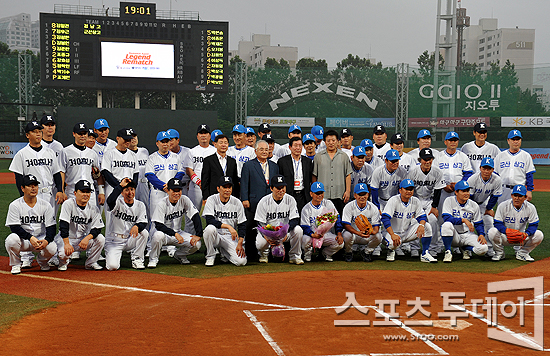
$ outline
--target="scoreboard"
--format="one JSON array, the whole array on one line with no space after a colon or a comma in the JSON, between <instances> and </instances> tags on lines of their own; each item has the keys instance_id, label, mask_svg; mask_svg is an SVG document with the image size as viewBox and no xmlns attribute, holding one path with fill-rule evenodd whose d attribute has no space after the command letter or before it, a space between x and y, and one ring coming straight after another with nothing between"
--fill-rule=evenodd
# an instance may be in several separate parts
<instances>
[{"instance_id":1,"label":"scoreboard","mask_svg":"<svg viewBox=\"0 0 550 356\"><path fill-rule=\"evenodd\" d=\"M157 19L155 4L145 3L128 3L120 2L120 17L40 13L40 22L41 85L45 87L64 88L129 90L155 90L197 92L227 92L228 40L228 22L217 22L190 20Z\"/></svg>"}]
</instances>

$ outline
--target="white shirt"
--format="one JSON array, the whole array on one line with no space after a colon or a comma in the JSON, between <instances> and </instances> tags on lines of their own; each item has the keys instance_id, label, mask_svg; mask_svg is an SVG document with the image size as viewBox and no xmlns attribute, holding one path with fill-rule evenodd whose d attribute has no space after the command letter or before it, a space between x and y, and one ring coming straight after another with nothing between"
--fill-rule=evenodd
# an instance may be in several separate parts
<instances>
[{"instance_id":1,"label":"white shirt","mask_svg":"<svg viewBox=\"0 0 550 356\"><path fill-rule=\"evenodd\" d=\"M502 152L495 158L495 171L502 179L503 185L514 186L519 184L526 185L526 175L529 173L535 173L535 168L530 154L525 151L520 149L517 153L512 153L508 150Z\"/></svg>"},{"instance_id":2,"label":"white shirt","mask_svg":"<svg viewBox=\"0 0 550 356\"><path fill-rule=\"evenodd\" d=\"M62 204L59 220L67 222L69 225L69 239L76 239L81 240L90 233L91 229L96 228L100 229L104 227L104 224L101 218L101 213L97 207L88 203L83 210L78 206L75 199L69 199Z\"/></svg>"},{"instance_id":3,"label":"white shirt","mask_svg":"<svg viewBox=\"0 0 550 356\"><path fill-rule=\"evenodd\" d=\"M482 146L478 147L474 140L463 145L461 151L467 155L470 160L472 168L474 172L480 172L480 165L483 158L489 157L495 159L501 151L497 146L491 143L487 142Z\"/></svg>"},{"instance_id":4,"label":"white shirt","mask_svg":"<svg viewBox=\"0 0 550 356\"><path fill-rule=\"evenodd\" d=\"M263 225L268 224L275 226L279 226L283 224L288 224L290 220L300 217L298 211L296 201L292 196L285 194L279 204L273 199L273 194L270 194L263 197L258 203L254 219Z\"/></svg>"},{"instance_id":5,"label":"white shirt","mask_svg":"<svg viewBox=\"0 0 550 356\"><path fill-rule=\"evenodd\" d=\"M206 217L207 215L212 216L223 224L229 225L236 229L237 229L238 225L246 222L246 218L242 202L234 196L230 196L229 200L225 203L221 202L219 193L210 196L206 201L202 216ZM218 230L218 233L222 235L229 235L231 234L228 229L223 228Z\"/></svg>"},{"instance_id":6,"label":"white shirt","mask_svg":"<svg viewBox=\"0 0 550 356\"><path fill-rule=\"evenodd\" d=\"M388 215L391 219L391 226L394 232L399 235L407 231L410 226L414 223L411 219L418 219L420 216L425 215L424 209L419 199L413 196L410 199L407 203L403 202L400 195L395 195L389 199L381 215Z\"/></svg>"},{"instance_id":7,"label":"white shirt","mask_svg":"<svg viewBox=\"0 0 550 356\"><path fill-rule=\"evenodd\" d=\"M470 198L479 204L481 204L491 196L500 197L503 193L503 188L501 179L497 174L493 173L492 174L488 181L484 181L481 177L481 173L479 172L471 176L467 181L471 188L470 193Z\"/></svg>"}]
</instances>

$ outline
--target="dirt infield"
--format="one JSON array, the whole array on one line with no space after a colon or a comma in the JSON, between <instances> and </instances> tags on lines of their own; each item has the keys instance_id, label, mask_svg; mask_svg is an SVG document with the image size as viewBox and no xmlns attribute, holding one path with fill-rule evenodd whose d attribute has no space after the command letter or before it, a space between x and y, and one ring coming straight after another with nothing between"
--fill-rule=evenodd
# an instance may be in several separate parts
<instances>
[{"instance_id":1,"label":"dirt infield","mask_svg":"<svg viewBox=\"0 0 550 356\"><path fill-rule=\"evenodd\" d=\"M207 279L194 279L123 270L115 272L99 271L86 271L81 267L70 268L67 272L39 272L37 266L15 277L9 273L7 257L0 257L0 283L3 293L46 299L66 303L25 318L0 335L2 350L11 350L9 355L48 354L70 355L77 354L146 354L163 353L201 355L270 355L417 354L447 354L454 355L490 353L497 355L510 354L530 354L534 351L487 338L487 323L471 316L459 320L460 330L450 328L448 318L438 317L438 313L443 311L441 292L465 292L465 303L490 296L487 291L487 282L539 276L550 277L550 258L499 274L395 271L328 271L261 274ZM334 321L347 319L381 321L375 316L380 300L400 300L395 312L403 315L412 308L406 302L417 297L432 303L424 309L432 314L430 318L417 314L413 320L434 321L436 327L413 327L409 329L397 326L334 327ZM440 337L459 336L459 341L384 341L384 335L400 335L408 338L416 332L423 335L432 334ZM533 306L525 306L526 327L520 328L515 320L498 319L512 331L528 334L533 331ZM338 316L334 310L346 302L346 292L354 292L358 303L369 308L366 315L351 309ZM525 300L533 299L533 292L525 291ZM545 335L545 344L550 346L550 335ZM513 301L518 296L509 294L508 298ZM545 321L546 328L550 331L550 322Z\"/></svg>"}]
</instances>

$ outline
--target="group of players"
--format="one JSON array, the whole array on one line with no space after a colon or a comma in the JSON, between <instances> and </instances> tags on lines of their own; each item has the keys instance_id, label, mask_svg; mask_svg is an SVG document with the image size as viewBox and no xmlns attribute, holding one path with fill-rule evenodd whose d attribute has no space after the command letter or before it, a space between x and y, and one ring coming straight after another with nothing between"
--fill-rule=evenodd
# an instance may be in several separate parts
<instances>
[{"instance_id":1,"label":"group of players","mask_svg":"<svg viewBox=\"0 0 550 356\"><path fill-rule=\"evenodd\" d=\"M387 131L380 124L373 129L373 140L365 139L354 148L352 131L344 128L340 133L317 126L303 136L300 126L292 125L288 131L289 144L276 145L269 124L260 125L257 138L254 129L235 124L232 131L233 146L229 147L229 138L219 130L212 131L204 123L197 128L198 145L191 149L180 145L178 132L174 129L158 132L156 139L157 151L151 154L138 144L138 135L130 127L117 130L116 141L108 139L110 128L106 119L98 119L90 130L84 122L73 127L74 143L65 147L53 138L56 127L55 117L46 115L38 122L30 122L24 127L29 144L15 154L9 169L14 172L21 197L10 203L6 223L12 233L4 240L13 275L32 265L34 252L41 270L46 271L56 264L59 271L66 271L71 260L80 258L81 251L86 251L85 269L99 270L103 268L98 262L104 258L106 270L118 270L123 251L130 252L133 268L140 269L156 267L162 250L183 264L191 263L187 257L201 249L201 237L206 247L206 266L214 266L217 255L239 267L251 260L268 263L270 247L278 244L266 238L254 227L289 225L286 238L289 262L298 265L311 261L314 252L313 239L322 239L319 257L330 262L341 248L345 262L354 261L354 251L359 251L363 261L369 262L385 248L388 262L407 252L424 262L435 263L440 253L444 262L453 262L453 249L467 259L474 253L498 261L505 258L503 245L514 244L517 260L534 261L529 254L543 239L536 208L531 204L534 166L530 155L521 149L522 136L520 130L511 130L508 136L509 149L503 151L487 141L487 126L482 123L474 126L475 139L458 149L459 137L456 132L446 133L444 151L431 149L431 132L422 129L417 136L418 147L407 154L403 151L404 139L398 132L387 142ZM322 235L317 232L317 216L336 210L338 217L332 229ZM200 209L207 224L203 231ZM60 208L58 233L55 217Z\"/></svg>"}]
</instances>

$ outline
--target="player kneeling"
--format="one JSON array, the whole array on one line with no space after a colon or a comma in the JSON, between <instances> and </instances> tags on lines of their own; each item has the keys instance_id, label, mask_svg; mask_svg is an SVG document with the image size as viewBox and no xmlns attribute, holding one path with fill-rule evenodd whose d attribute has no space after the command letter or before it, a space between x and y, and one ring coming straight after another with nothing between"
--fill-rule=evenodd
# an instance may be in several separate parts
<instances>
[{"instance_id":1,"label":"player kneeling","mask_svg":"<svg viewBox=\"0 0 550 356\"><path fill-rule=\"evenodd\" d=\"M428 250L431 242L432 234L431 226L426 223L427 217L422 204L418 198L413 196L414 192L414 182L408 178L401 181L399 188L399 194L392 197L388 200L381 217L382 222L386 230L384 238L384 242L388 248L387 261L392 262L395 260L395 249L400 245L405 242L413 241L417 238L421 240L422 250L420 258L421 262L437 263L437 260L429 254Z\"/></svg>"},{"instance_id":2,"label":"player kneeling","mask_svg":"<svg viewBox=\"0 0 550 356\"><path fill-rule=\"evenodd\" d=\"M148 223L145 203L135 199L136 189L136 184L130 178L124 178L119 185L117 185L107 199L107 203L111 217L107 223L105 248L106 258L106 267L109 271L119 269L121 257L123 251L131 251L132 267L136 269L144 269L144 254L145 248L149 234L147 230L145 229Z\"/></svg>"},{"instance_id":3,"label":"player kneeling","mask_svg":"<svg viewBox=\"0 0 550 356\"><path fill-rule=\"evenodd\" d=\"M86 180L79 180L74 187L74 193L75 199L69 199L62 204L59 220L59 234L56 238L59 261L58 271L66 271L70 261L70 257L73 252L88 251L88 256L85 263L85 269L100 270L104 268L97 263L105 244L105 238L100 232L104 226L99 209L94 203L90 203L90 199L92 190L92 183Z\"/></svg>"},{"instance_id":4,"label":"player kneeling","mask_svg":"<svg viewBox=\"0 0 550 356\"><path fill-rule=\"evenodd\" d=\"M182 264L190 264L187 256L194 253L201 248L200 238L203 234L202 224L199 213L191 201L187 196L182 195L182 190L184 186L180 179L172 178L167 182L168 196L161 200L158 206L155 207L151 221L154 223L156 231L152 237L148 268L156 268L161 250L162 246L176 246L177 249L173 257ZM192 235L181 230L182 220L185 215L192 220L197 235Z\"/></svg>"},{"instance_id":5,"label":"player kneeling","mask_svg":"<svg viewBox=\"0 0 550 356\"><path fill-rule=\"evenodd\" d=\"M22 179L21 187L23 196L13 201L9 206L6 220L6 224L10 229L12 233L8 235L5 241L5 247L9 255L11 270L12 275L21 273L21 261L20 252L27 251L38 252L37 260L42 271L48 271L50 267L47 262L56 253L56 244L52 243L54 239L56 231L55 213L49 202L37 198L39 182L34 175L25 175Z\"/></svg>"},{"instance_id":6,"label":"player kneeling","mask_svg":"<svg viewBox=\"0 0 550 356\"><path fill-rule=\"evenodd\" d=\"M310 193L312 200L302 208L301 221L301 225L303 232L302 243L304 247L304 258L306 262L310 262L313 250L312 239L322 239L322 246L326 247L321 251L327 262L333 262L332 256L344 246L344 239L342 235L342 226L340 217L332 201L324 199L324 194L325 190L322 182L313 182ZM323 235L315 232L318 226L317 221L317 217L328 213L328 211L332 211L331 215L334 220L334 214L338 215L331 230L326 231Z\"/></svg>"},{"instance_id":7,"label":"player kneeling","mask_svg":"<svg viewBox=\"0 0 550 356\"><path fill-rule=\"evenodd\" d=\"M357 183L354 188L354 200L350 202L344 207L343 212L342 223L346 231L343 234L345 245L345 261L349 262L353 261L353 245L363 245L364 249L360 251L364 262L371 262L374 249L381 243L382 239L380 228L381 223L379 210L374 204L368 201L369 195L368 187L366 183ZM364 218L369 222L370 226L363 226ZM361 227L357 227L358 223Z\"/></svg>"},{"instance_id":8,"label":"player kneeling","mask_svg":"<svg viewBox=\"0 0 550 356\"><path fill-rule=\"evenodd\" d=\"M258 226L267 226L265 225L280 226L284 224L289 224L288 233L282 242L290 240L289 263L299 265L305 264L301 257L301 247L303 231L299 225L300 217L298 212L296 200L291 196L286 193L286 184L284 176L280 175L275 175L270 182L271 194L263 197L258 204L254 219ZM260 255L259 263L268 263L269 246L274 244L269 241L258 231L256 239L256 247Z\"/></svg>"},{"instance_id":9,"label":"player kneeling","mask_svg":"<svg viewBox=\"0 0 550 356\"><path fill-rule=\"evenodd\" d=\"M247 262L244 246L244 239L246 228L246 219L242 202L238 199L231 195L233 188L233 182L231 177L224 176L219 179L217 187L218 193L209 197L206 201L203 212L207 225L203 233L204 242L206 246L206 266L213 266L215 261L216 253L216 249L226 258L232 263L237 266L244 266Z\"/></svg>"},{"instance_id":10,"label":"player kneeling","mask_svg":"<svg viewBox=\"0 0 550 356\"><path fill-rule=\"evenodd\" d=\"M484 235L483 218L478 204L470 199L470 187L468 183L462 180L455 184L455 196L450 196L444 201L442 215L444 222L441 228L441 235L445 248L445 253L443 262L448 263L452 262L452 256L451 247L459 247L473 252L478 255L484 255L489 250Z\"/></svg>"},{"instance_id":11,"label":"player kneeling","mask_svg":"<svg viewBox=\"0 0 550 356\"><path fill-rule=\"evenodd\" d=\"M516 259L533 263L534 259L528 254L542 242L544 236L542 232L538 230L539 218L535 206L527 201L527 191L525 186L521 185L515 185L511 194L512 199L505 201L498 205L494 220L494 227L489 230L488 234L488 238L492 241L495 254L492 258L493 261L498 261L504 259L504 245L512 245L519 246L519 249L516 253Z\"/></svg>"}]
</instances>

